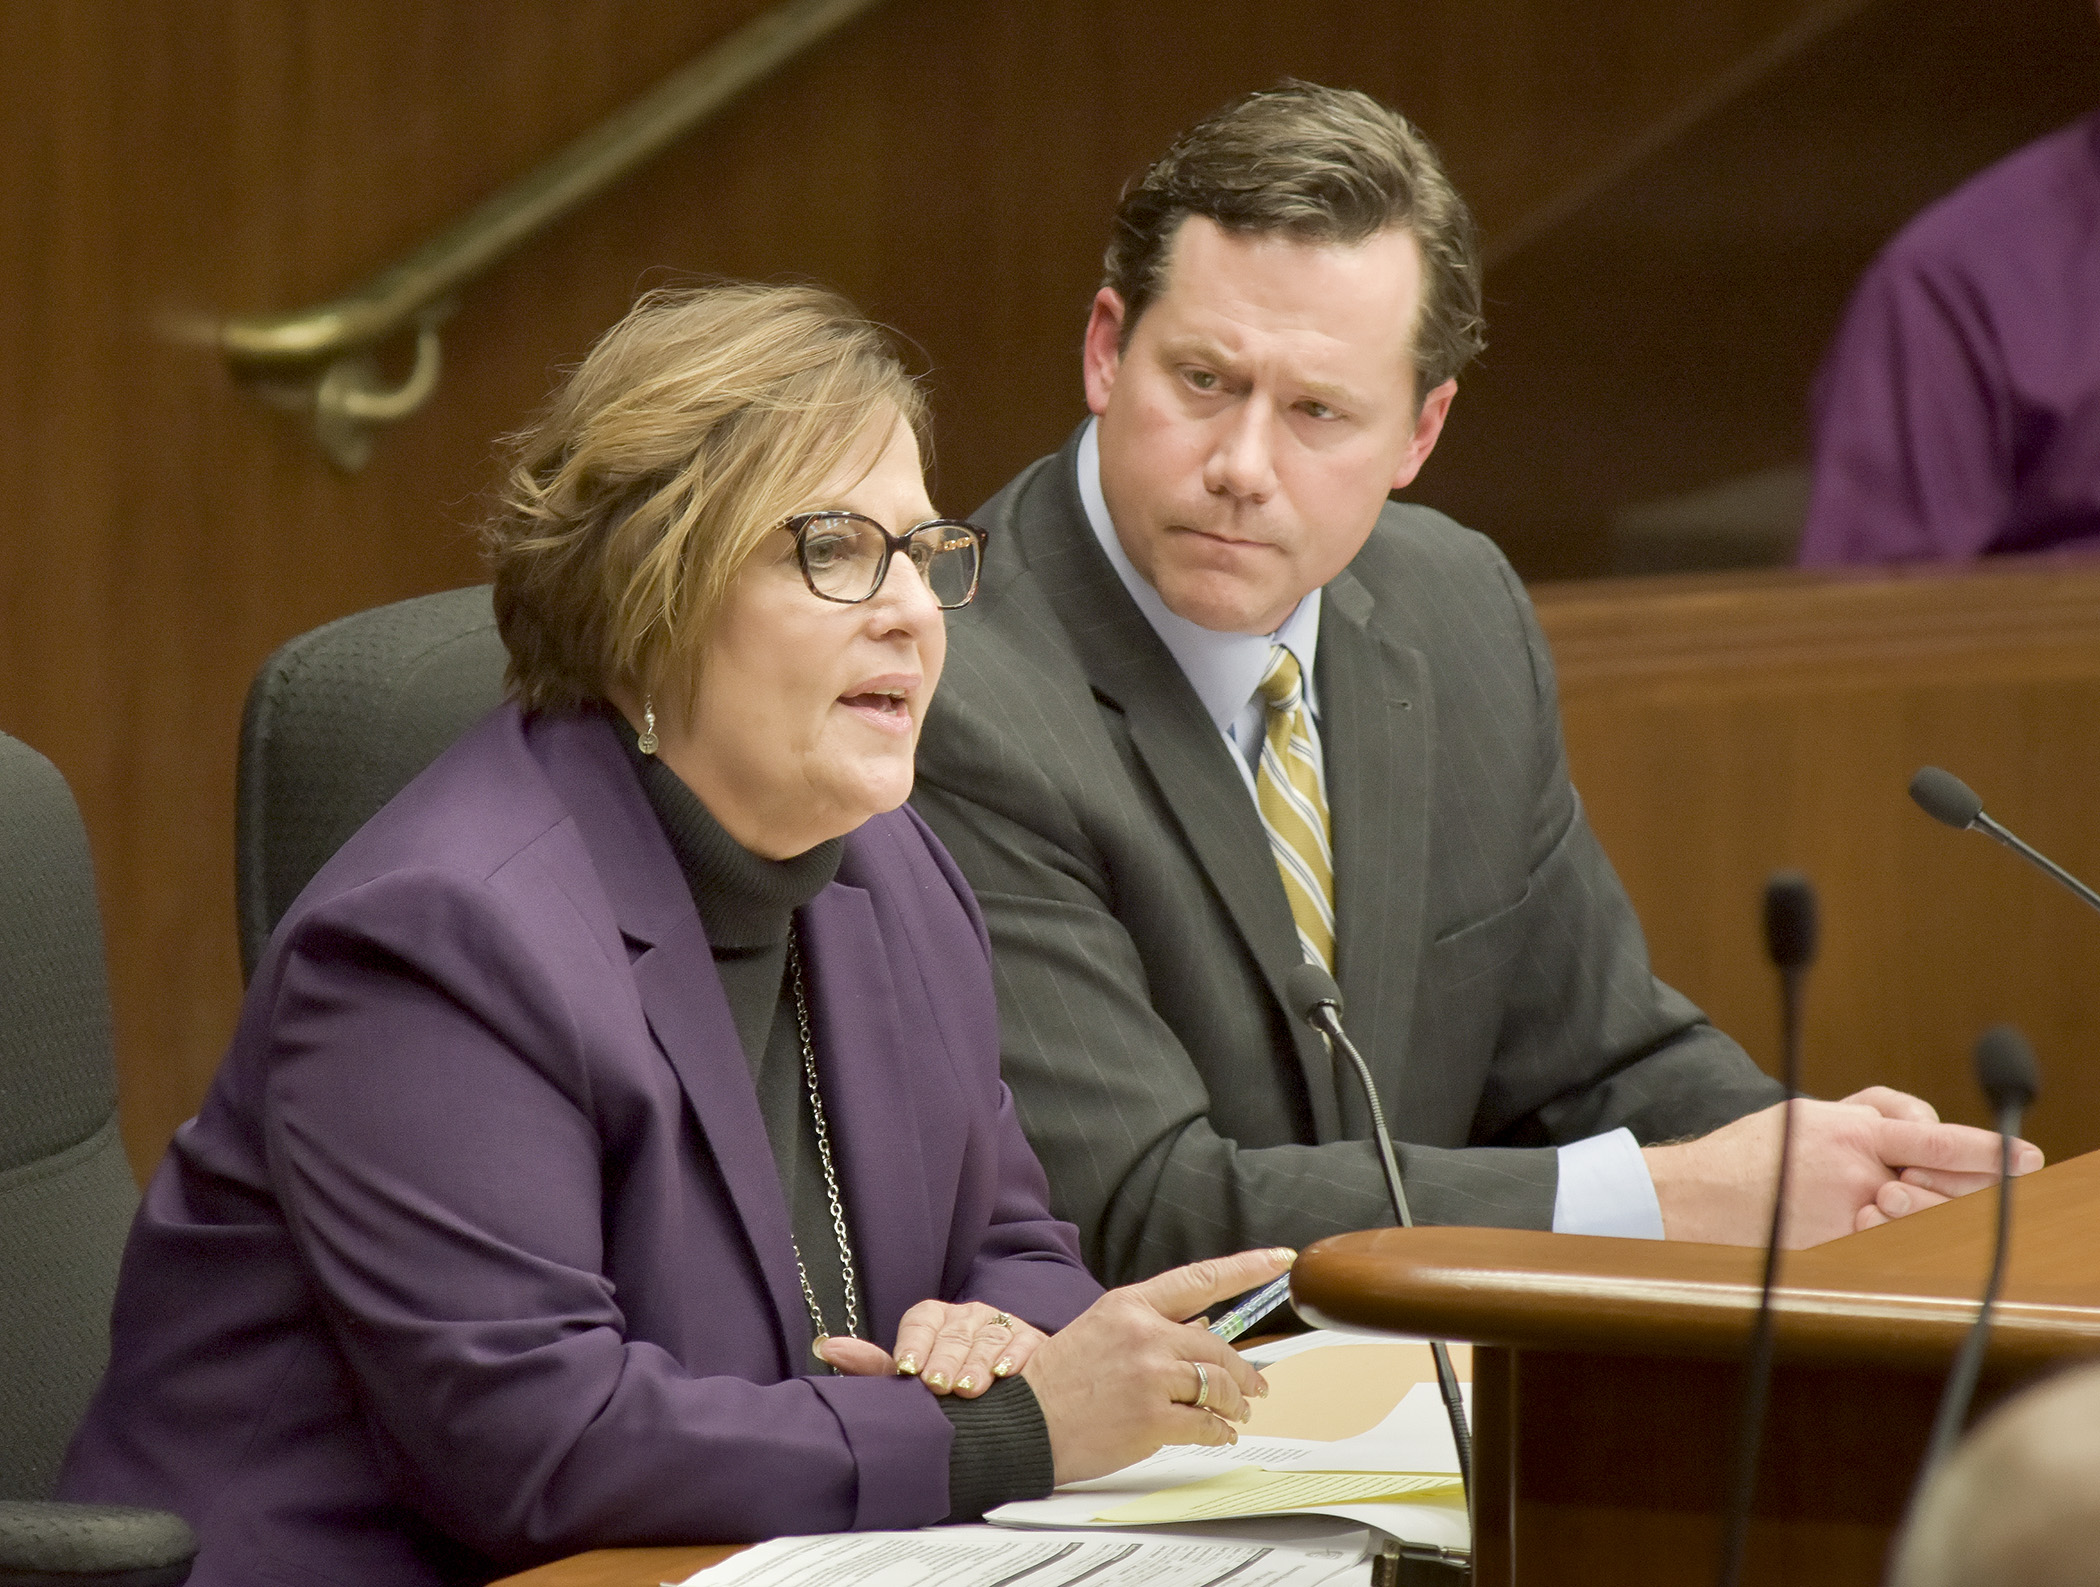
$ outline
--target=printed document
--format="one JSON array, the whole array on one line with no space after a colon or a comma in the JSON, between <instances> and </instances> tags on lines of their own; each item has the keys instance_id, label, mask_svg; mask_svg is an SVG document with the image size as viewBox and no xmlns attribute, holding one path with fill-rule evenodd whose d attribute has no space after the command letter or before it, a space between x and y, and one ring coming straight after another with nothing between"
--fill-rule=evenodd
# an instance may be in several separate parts
<instances>
[{"instance_id":1,"label":"printed document","mask_svg":"<svg viewBox=\"0 0 2100 1587\"><path fill-rule=\"evenodd\" d=\"M693 1577L680 1587L828 1587L847 1580L863 1587L1077 1587L1279 1587L1338 1587L1367 1581L1369 1536L1361 1527L1269 1540L1139 1535L1028 1533L984 1527L950 1527L904 1532L879 1532L779 1539L762 1544Z\"/></svg>"}]
</instances>

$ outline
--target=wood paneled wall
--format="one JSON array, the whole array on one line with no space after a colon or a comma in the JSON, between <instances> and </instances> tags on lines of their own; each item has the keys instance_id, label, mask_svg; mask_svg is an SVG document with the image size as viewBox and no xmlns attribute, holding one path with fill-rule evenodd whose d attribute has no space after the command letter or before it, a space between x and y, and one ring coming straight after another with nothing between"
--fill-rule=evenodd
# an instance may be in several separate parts
<instances>
[{"instance_id":1,"label":"wood paneled wall","mask_svg":"<svg viewBox=\"0 0 2100 1587\"><path fill-rule=\"evenodd\" d=\"M200 1095L230 1030L239 993L230 912L235 727L248 678L277 643L334 615L476 577L470 529L492 475L490 438L517 424L642 286L698 274L807 275L841 287L926 348L939 417L939 502L966 511L1016 467L1054 444L1081 410L1074 354L1109 208L1121 184L1172 132L1231 95L1289 73L1369 88L1410 110L1441 143L1493 240L1620 165L1646 134L1789 29L1856 8L1855 0L1374 0L1322 8L1221 0L892 0L497 271L447 326L445 381L433 407L385 438L366 473L335 475L293 421L240 392L213 356L173 333L223 315L286 308L341 292L758 10L762 0L304 0L30 0L0 8L0 431L9 441L10 513L0 532L0 724L55 758L81 797L101 875L132 1157L144 1168Z\"/></svg>"},{"instance_id":2,"label":"wood paneled wall","mask_svg":"<svg viewBox=\"0 0 2100 1587\"><path fill-rule=\"evenodd\" d=\"M2038 1050L2044 1081L2028 1132L2054 1160L2100 1148L2100 917L1992 840L1934 823L1906 795L1918 767L1937 763L1972 785L1995 817L2078 875L2100 878L2100 827L2092 818L2100 744L2100 561L2008 559L1970 572L1921 570L1899 578L1851 578L1798 572L1569 583L1534 590L1559 673L1571 769L1592 821L1642 917L1656 968L1776 1074L1779 1054L1777 990L1760 935L1763 884L1778 869L1804 870L1820 892L1822 950L1807 987L1803 1084L1824 1097L1883 1082L1925 1096L1947 1117L1987 1123L1969 1056L1976 1037L2000 1020L2019 1024Z\"/></svg>"},{"instance_id":3,"label":"wood paneled wall","mask_svg":"<svg viewBox=\"0 0 2100 1587\"><path fill-rule=\"evenodd\" d=\"M1763 70L1739 83L1717 83L1713 103L1618 167L1488 237L1489 350L1463 386L1444 440L1412 494L1493 535L1528 578L1588 576L1609 569L1611 524L1621 511L1808 457L1807 390L1858 275L1901 223L1975 170L2100 104L2100 29L2091 0L1870 0L1812 12L1773 45Z\"/></svg>"}]
</instances>

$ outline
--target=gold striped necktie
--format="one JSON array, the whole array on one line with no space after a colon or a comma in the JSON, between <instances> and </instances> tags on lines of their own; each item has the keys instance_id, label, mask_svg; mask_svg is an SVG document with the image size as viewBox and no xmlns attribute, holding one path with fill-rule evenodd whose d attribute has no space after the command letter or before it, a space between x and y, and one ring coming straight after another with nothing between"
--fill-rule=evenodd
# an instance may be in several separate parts
<instances>
[{"instance_id":1,"label":"gold striped necktie","mask_svg":"<svg viewBox=\"0 0 2100 1587\"><path fill-rule=\"evenodd\" d=\"M1334 897L1330 820L1322 766L1305 703L1299 663L1287 648L1275 646L1257 691L1267 707L1265 734L1256 776L1257 800L1306 958L1333 973L1335 954Z\"/></svg>"}]
</instances>

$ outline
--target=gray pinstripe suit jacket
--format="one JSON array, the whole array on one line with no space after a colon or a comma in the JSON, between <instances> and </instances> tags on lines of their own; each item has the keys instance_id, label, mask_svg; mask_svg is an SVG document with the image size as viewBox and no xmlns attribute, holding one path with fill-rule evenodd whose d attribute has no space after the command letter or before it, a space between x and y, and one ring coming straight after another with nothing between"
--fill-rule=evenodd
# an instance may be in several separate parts
<instances>
[{"instance_id":1,"label":"gray pinstripe suit jacket","mask_svg":"<svg viewBox=\"0 0 2100 1587\"><path fill-rule=\"evenodd\" d=\"M980 596L951 620L947 668L920 747L916 805L958 860L980 899L994 942L1005 1073L1061 1214L1079 1225L1089 1265L1111 1283L1247 1245L1291 1244L1391 1221L1364 1105L1319 1038L1288 1017L1278 989L1300 948L1262 826L1226 744L1094 541L1076 491L1075 441L1017 476L979 515L992 537ZM1778 1087L1649 969L1642 931L1567 779L1549 657L1521 586L1491 542L1422 507L1389 505L1356 561L1326 588L1316 669L1335 840L1339 966L1348 1026L1376 1075L1418 1221L1550 1227L1559 1143L1626 1125L1644 1142L1698 1134L1778 1099Z\"/></svg>"}]
</instances>

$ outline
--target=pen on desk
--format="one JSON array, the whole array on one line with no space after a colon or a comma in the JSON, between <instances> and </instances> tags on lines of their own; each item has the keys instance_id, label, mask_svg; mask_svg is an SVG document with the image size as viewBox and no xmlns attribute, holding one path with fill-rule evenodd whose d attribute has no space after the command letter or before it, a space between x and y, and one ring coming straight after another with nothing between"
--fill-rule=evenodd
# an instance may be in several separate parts
<instances>
[{"instance_id":1,"label":"pen on desk","mask_svg":"<svg viewBox=\"0 0 2100 1587\"><path fill-rule=\"evenodd\" d=\"M1288 1301L1290 1290L1289 1274L1285 1274L1262 1288L1209 1326L1209 1331L1227 1342L1235 1340Z\"/></svg>"}]
</instances>

